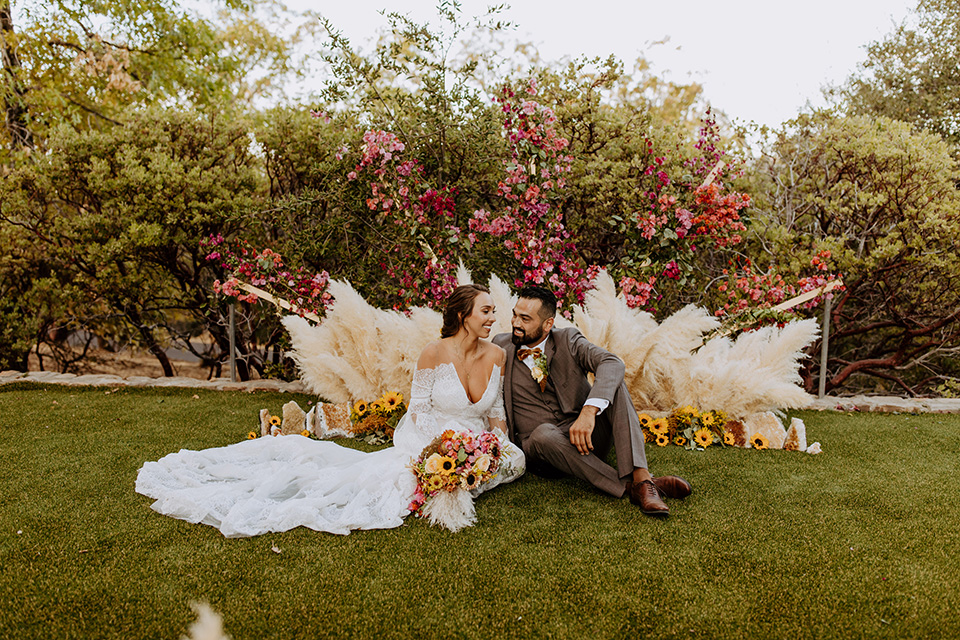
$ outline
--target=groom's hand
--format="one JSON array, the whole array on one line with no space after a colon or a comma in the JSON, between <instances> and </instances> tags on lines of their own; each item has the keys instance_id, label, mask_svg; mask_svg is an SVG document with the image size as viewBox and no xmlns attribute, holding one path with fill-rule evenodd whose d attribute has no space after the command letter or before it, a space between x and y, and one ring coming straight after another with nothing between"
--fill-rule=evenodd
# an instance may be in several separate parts
<instances>
[{"instance_id":1,"label":"groom's hand","mask_svg":"<svg viewBox=\"0 0 960 640\"><path fill-rule=\"evenodd\" d=\"M590 405L586 405L582 409L578 417L569 430L569 437L570 441L577 449L581 455L588 455L593 449L591 434L595 426L595 418L598 411L597 407Z\"/></svg>"}]
</instances>

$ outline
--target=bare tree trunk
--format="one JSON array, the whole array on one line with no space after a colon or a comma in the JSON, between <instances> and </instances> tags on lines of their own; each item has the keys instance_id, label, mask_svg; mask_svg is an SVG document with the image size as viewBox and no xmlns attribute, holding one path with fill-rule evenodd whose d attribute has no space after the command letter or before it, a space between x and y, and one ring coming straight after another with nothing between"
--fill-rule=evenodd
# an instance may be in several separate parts
<instances>
[{"instance_id":1,"label":"bare tree trunk","mask_svg":"<svg viewBox=\"0 0 960 640\"><path fill-rule=\"evenodd\" d=\"M7 127L11 140L11 149L15 151L34 147L33 136L28 126L28 112L24 98L26 91L18 76L20 64L14 45L14 28L10 0L0 0L0 55L3 67L3 85L0 89L2 91Z\"/></svg>"},{"instance_id":2,"label":"bare tree trunk","mask_svg":"<svg viewBox=\"0 0 960 640\"><path fill-rule=\"evenodd\" d=\"M157 341L153 333L153 329L147 325L138 310L127 310L125 314L131 323L136 329L142 338L148 350L158 361L162 368L165 377L173 377L175 374L171 362L161 346Z\"/></svg>"},{"instance_id":3,"label":"bare tree trunk","mask_svg":"<svg viewBox=\"0 0 960 640\"><path fill-rule=\"evenodd\" d=\"M169 358L162 347L156 340L151 329L140 322L136 327L144 340L149 351L158 361L162 368L165 377L174 377L175 373Z\"/></svg>"},{"instance_id":4,"label":"bare tree trunk","mask_svg":"<svg viewBox=\"0 0 960 640\"><path fill-rule=\"evenodd\" d=\"M169 358L160 346L155 342L149 345L149 351L156 357L162 368L165 377L174 377L175 373Z\"/></svg>"}]
</instances>

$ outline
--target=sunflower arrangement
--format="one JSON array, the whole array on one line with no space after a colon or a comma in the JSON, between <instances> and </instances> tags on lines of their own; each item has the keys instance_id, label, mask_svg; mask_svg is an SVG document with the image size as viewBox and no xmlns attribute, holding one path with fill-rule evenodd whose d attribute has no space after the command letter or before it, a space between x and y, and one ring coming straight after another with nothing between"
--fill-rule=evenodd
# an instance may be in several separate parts
<instances>
[{"instance_id":1,"label":"sunflower arrangement","mask_svg":"<svg viewBox=\"0 0 960 640\"><path fill-rule=\"evenodd\" d=\"M725 446L731 442L725 436L726 414L721 410L700 411L693 406L687 405L673 410L667 417L655 419L647 414L640 414L639 419L645 442L654 443L658 446L664 447L671 444L691 450L701 450L715 444Z\"/></svg>"},{"instance_id":2,"label":"sunflower arrangement","mask_svg":"<svg viewBox=\"0 0 960 640\"><path fill-rule=\"evenodd\" d=\"M261 425L259 430L251 430L247 435L247 439L256 439L268 435L279 435L281 429L282 417L275 415L267 414L261 416ZM262 420L266 420L266 425L263 424ZM262 414L267 410L263 410Z\"/></svg>"},{"instance_id":3,"label":"sunflower arrangement","mask_svg":"<svg viewBox=\"0 0 960 640\"><path fill-rule=\"evenodd\" d=\"M406 411L406 406L402 394L398 392L386 392L378 399L371 402L361 400L354 403L350 414L353 436L363 438L368 444L383 444L392 440L394 431L399 421Z\"/></svg>"}]
</instances>

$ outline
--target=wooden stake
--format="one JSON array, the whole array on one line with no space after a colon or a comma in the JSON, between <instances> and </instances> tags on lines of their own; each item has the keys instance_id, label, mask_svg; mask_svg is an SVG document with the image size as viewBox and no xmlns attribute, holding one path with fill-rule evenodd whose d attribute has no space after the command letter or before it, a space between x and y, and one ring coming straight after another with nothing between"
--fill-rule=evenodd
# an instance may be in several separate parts
<instances>
[{"instance_id":1,"label":"wooden stake","mask_svg":"<svg viewBox=\"0 0 960 640\"><path fill-rule=\"evenodd\" d=\"M285 300L278 298L267 292L252 285L240 282L237 287L256 296L261 299L271 303L292 313L298 313L292 304ZM310 312L301 312L298 314L319 324L322 319L317 315Z\"/></svg>"},{"instance_id":2,"label":"wooden stake","mask_svg":"<svg viewBox=\"0 0 960 640\"><path fill-rule=\"evenodd\" d=\"M230 352L229 356L230 376L231 382L236 382L236 341L235 302L231 302L229 309L229 346Z\"/></svg>"},{"instance_id":3,"label":"wooden stake","mask_svg":"<svg viewBox=\"0 0 960 640\"><path fill-rule=\"evenodd\" d=\"M699 188L701 189L705 188L711 184L714 180L721 169L725 166L725 162L722 160L718 160L717 164L713 168Z\"/></svg>"},{"instance_id":4,"label":"wooden stake","mask_svg":"<svg viewBox=\"0 0 960 640\"><path fill-rule=\"evenodd\" d=\"M822 329L821 357L818 390L818 397L821 398L825 397L828 358L830 327L832 303L832 299L826 299L824 305L824 311Z\"/></svg>"},{"instance_id":5,"label":"wooden stake","mask_svg":"<svg viewBox=\"0 0 960 640\"><path fill-rule=\"evenodd\" d=\"M843 280L836 280L830 282L823 286L790 299L772 308L777 311L786 311L798 305L813 299L819 296L830 292L843 285Z\"/></svg>"}]
</instances>

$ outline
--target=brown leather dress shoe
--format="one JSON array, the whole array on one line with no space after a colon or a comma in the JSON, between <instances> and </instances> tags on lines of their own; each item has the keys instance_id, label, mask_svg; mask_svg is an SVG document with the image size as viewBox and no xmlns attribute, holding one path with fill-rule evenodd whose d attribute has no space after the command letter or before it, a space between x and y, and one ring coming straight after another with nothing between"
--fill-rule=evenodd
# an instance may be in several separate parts
<instances>
[{"instance_id":1,"label":"brown leather dress shoe","mask_svg":"<svg viewBox=\"0 0 960 640\"><path fill-rule=\"evenodd\" d=\"M650 515L669 516L669 508L660 497L659 493L656 486L653 482L647 480L639 484L628 484L627 491L631 503L638 505L645 514Z\"/></svg>"},{"instance_id":2,"label":"brown leather dress shoe","mask_svg":"<svg viewBox=\"0 0 960 640\"><path fill-rule=\"evenodd\" d=\"M675 499L682 499L688 496L692 493L692 487L688 481L676 476L653 477L653 482L662 496Z\"/></svg>"}]
</instances>

